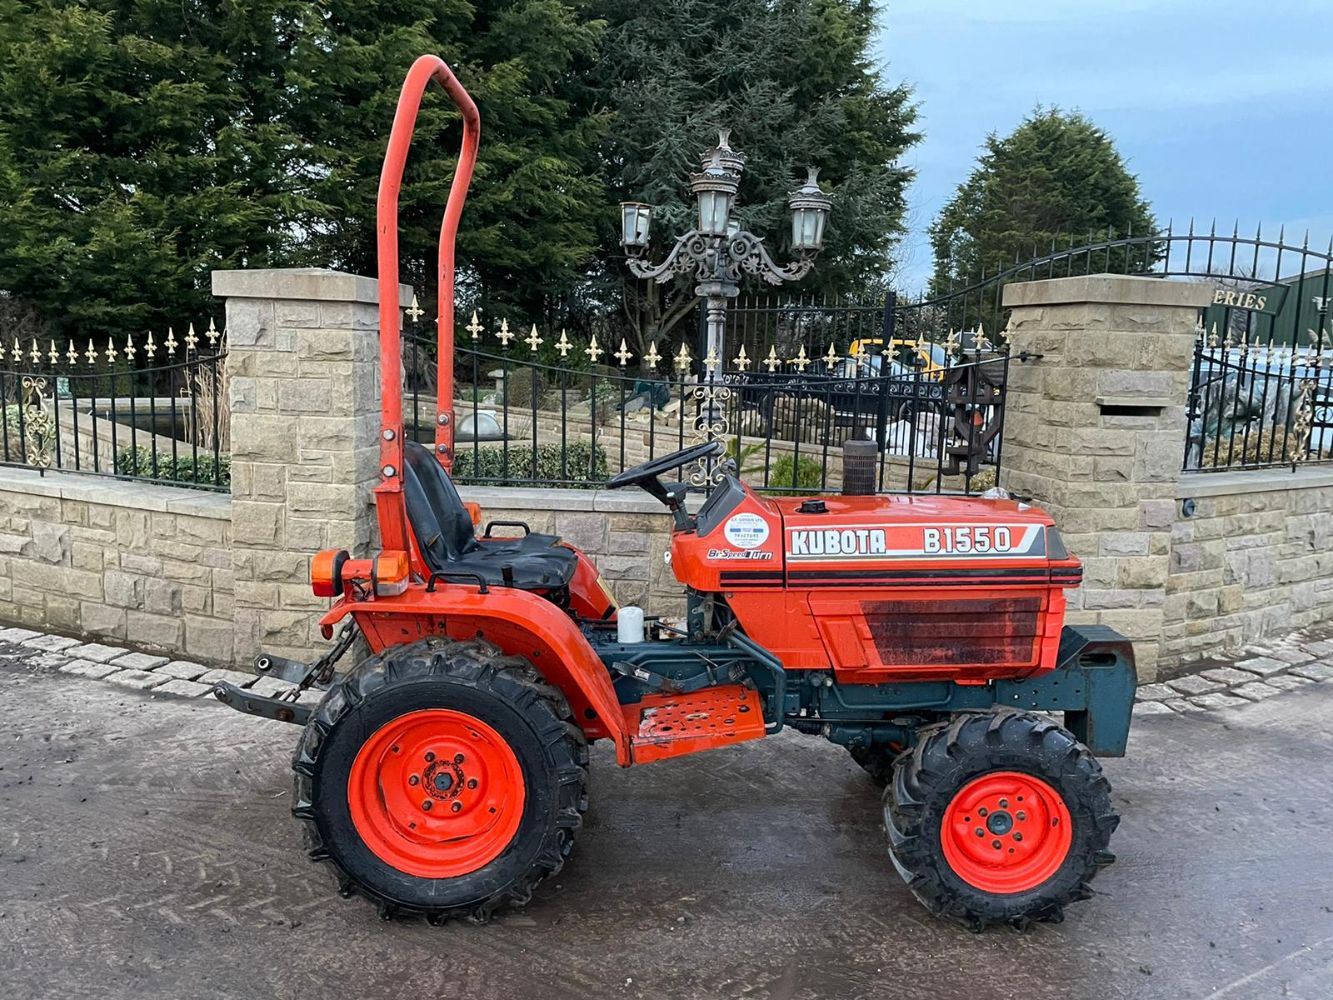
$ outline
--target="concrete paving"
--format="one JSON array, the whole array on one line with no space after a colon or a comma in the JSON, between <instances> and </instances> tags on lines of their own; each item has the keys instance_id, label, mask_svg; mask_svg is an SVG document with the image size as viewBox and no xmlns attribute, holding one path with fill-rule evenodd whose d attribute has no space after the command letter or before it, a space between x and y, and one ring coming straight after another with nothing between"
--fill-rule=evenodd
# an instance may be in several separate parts
<instances>
[{"instance_id":1,"label":"concrete paving","mask_svg":"<svg viewBox=\"0 0 1333 1000\"><path fill-rule=\"evenodd\" d=\"M367 903L338 898L326 870L306 862L290 809L288 764L296 728L241 716L205 699L176 699L59 672L0 654L0 984L15 998L550 998L1024 998L1028 1000L1127 998L1328 998L1333 985L1333 685L1313 684L1230 709L1137 717L1128 758L1105 761L1123 821L1112 843L1120 859L1094 881L1098 896L1070 908L1064 924L974 934L930 918L909 894L885 858L877 790L840 749L796 734L622 772L604 746L595 751L591 810L569 866L521 912L484 927L379 921Z\"/></svg>"}]
</instances>

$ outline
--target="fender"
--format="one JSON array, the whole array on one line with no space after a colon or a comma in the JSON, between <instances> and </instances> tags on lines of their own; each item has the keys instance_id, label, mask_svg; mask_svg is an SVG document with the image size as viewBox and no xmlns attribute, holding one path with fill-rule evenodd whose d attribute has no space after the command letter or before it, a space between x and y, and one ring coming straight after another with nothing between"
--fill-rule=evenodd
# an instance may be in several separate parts
<instances>
[{"instance_id":1,"label":"fender","mask_svg":"<svg viewBox=\"0 0 1333 1000\"><path fill-rule=\"evenodd\" d=\"M607 669L570 616L542 597L515 589L491 588L484 594L473 588L452 583L429 592L424 584L411 584L402 595L363 601L339 599L319 621L327 636L344 617L351 614L374 651L432 636L446 635L456 639L484 638L509 654L527 658L546 680L558 687L568 700L576 721L589 740L609 738L615 742L618 763L623 767L631 764L628 729Z\"/></svg>"}]
</instances>

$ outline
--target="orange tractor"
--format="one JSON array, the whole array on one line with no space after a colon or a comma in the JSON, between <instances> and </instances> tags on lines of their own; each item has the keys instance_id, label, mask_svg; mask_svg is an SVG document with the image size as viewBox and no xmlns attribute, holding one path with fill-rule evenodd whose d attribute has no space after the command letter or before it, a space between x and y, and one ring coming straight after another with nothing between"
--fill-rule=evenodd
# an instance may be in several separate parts
<instances>
[{"instance_id":1,"label":"orange tractor","mask_svg":"<svg viewBox=\"0 0 1333 1000\"><path fill-rule=\"evenodd\" d=\"M422 56L407 76L393 126L378 201L382 413L377 507L382 551L366 560L329 550L312 559L313 592L334 601L320 623L336 646L313 665L261 655L256 671L328 689L316 706L219 684L216 696L242 711L305 726L295 757L295 816L304 824L310 857L334 868L344 894L360 893L391 914L484 918L502 906L527 904L538 884L566 863L588 805L589 744L606 740L625 768L794 731L838 742L881 785L891 863L930 911L972 925L1060 918L1064 905L1087 895L1118 820L1095 753L1124 754L1136 677L1130 644L1109 629L1063 627L1064 589L1078 585L1082 570L1045 512L1015 500L930 496L827 496L771 500L726 475L695 515L687 512L684 487L663 483L664 473L721 452L712 442L658 458L614 476L609 488L639 486L663 502L674 522L669 560L688 600L685 621L673 624L618 607L589 558L570 544L512 523L493 522L478 536L479 513L461 500L449 477L453 448L453 249L477 147L480 119L472 101L442 60ZM439 401L433 449L404 439L399 354L397 195L419 101L431 80L440 82L462 112L464 142L444 217L439 248ZM372 654L342 674L333 667L359 634Z\"/></svg>"}]
</instances>

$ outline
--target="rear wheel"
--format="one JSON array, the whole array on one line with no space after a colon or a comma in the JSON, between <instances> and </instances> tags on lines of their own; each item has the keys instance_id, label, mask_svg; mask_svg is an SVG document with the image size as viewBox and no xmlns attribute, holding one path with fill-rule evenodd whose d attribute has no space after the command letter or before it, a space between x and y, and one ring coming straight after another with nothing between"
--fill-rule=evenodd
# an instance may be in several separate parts
<instances>
[{"instance_id":1,"label":"rear wheel","mask_svg":"<svg viewBox=\"0 0 1333 1000\"><path fill-rule=\"evenodd\" d=\"M388 649L361 664L330 690L308 723L295 757L295 814L304 824L310 857L333 865L344 895L359 893L377 903L385 917L398 913L422 914L433 920L462 916L485 920L499 907L525 905L537 883L563 866L586 808L587 746L562 695L521 658L506 656L485 642L438 639Z\"/></svg>"},{"instance_id":2,"label":"rear wheel","mask_svg":"<svg viewBox=\"0 0 1333 1000\"><path fill-rule=\"evenodd\" d=\"M1100 868L1114 860L1106 846L1119 820L1111 805L1109 785L1093 755L1068 732L1046 718L1014 712L963 715L923 730L914 751L899 758L884 794L884 812L892 860L909 887L932 913L961 921L976 930L997 921L1023 925L1032 920L1060 921L1066 904L1092 895L1088 884Z\"/></svg>"}]
</instances>

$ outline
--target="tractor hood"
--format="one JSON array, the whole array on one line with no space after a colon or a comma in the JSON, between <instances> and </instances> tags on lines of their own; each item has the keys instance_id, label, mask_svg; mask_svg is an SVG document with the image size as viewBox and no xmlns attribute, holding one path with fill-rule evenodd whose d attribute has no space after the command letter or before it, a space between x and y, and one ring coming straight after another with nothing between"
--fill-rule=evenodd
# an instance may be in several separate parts
<instances>
[{"instance_id":1,"label":"tractor hood","mask_svg":"<svg viewBox=\"0 0 1333 1000\"><path fill-rule=\"evenodd\" d=\"M718 488L699 513L696 532L680 532L673 543L673 560L682 581L702 591L722 590L737 586L825 586L843 582L867 582L1031 579L1076 586L1082 569L1067 552L1049 515L1038 508L1014 500L935 495L832 496L767 499L734 481Z\"/></svg>"},{"instance_id":2,"label":"tractor hood","mask_svg":"<svg viewBox=\"0 0 1333 1000\"><path fill-rule=\"evenodd\" d=\"M1054 522L1042 511L1017 501L920 495L914 496L831 497L808 500L785 498L771 502L782 522L784 555L788 573L799 579L820 566L885 572L902 563L996 563L1003 566L1032 561L1048 561L1047 530Z\"/></svg>"},{"instance_id":3,"label":"tractor hood","mask_svg":"<svg viewBox=\"0 0 1333 1000\"><path fill-rule=\"evenodd\" d=\"M791 668L833 669L840 679L856 683L935 679L968 680L1031 675L1054 667L1065 603L1062 590L1079 584L1083 568L1066 550L1050 516L1036 507L1009 499L929 495L765 498L733 480L718 487L698 514L697 530L676 533L671 556L678 579L699 592L721 592L747 632Z\"/></svg>"}]
</instances>

